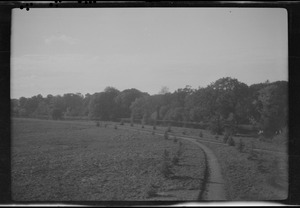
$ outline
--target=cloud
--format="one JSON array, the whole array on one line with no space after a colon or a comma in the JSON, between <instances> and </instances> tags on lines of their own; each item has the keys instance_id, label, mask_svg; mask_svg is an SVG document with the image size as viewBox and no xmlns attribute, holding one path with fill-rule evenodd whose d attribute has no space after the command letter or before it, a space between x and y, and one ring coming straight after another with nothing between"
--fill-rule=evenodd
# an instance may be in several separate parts
<instances>
[{"instance_id":1,"label":"cloud","mask_svg":"<svg viewBox=\"0 0 300 208\"><path fill-rule=\"evenodd\" d=\"M52 36L45 39L45 43L48 45L49 45L53 43L65 43L70 45L74 45L78 43L79 40L75 38L69 36L63 35L59 35L61 36Z\"/></svg>"}]
</instances>

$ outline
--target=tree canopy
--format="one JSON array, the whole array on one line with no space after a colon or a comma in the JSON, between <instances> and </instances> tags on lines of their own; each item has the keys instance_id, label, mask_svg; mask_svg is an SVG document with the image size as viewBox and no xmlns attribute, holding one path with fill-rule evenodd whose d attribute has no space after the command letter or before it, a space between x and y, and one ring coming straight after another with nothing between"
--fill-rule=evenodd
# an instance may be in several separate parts
<instances>
[{"instance_id":1,"label":"tree canopy","mask_svg":"<svg viewBox=\"0 0 300 208\"><path fill-rule=\"evenodd\" d=\"M28 98L22 97L18 99L11 99L12 115L19 117L38 117L45 118L62 119L70 117L86 117L90 119L109 120L114 121L124 118L142 119L144 123L149 120L165 120L181 122L206 122L214 124L228 123L237 125L240 124L248 124L256 126L262 129L267 136L272 136L277 131L287 125L288 111L288 83L284 81L258 83L249 86L231 77L226 77L217 80L205 87L200 87L197 89L192 89L189 85L178 89L171 93L166 86L157 94L150 95L146 92L142 92L135 88L127 89L120 91L113 87L107 87L101 92L83 95L79 93L69 93L62 95L48 95L44 98L41 94Z\"/></svg>"}]
</instances>

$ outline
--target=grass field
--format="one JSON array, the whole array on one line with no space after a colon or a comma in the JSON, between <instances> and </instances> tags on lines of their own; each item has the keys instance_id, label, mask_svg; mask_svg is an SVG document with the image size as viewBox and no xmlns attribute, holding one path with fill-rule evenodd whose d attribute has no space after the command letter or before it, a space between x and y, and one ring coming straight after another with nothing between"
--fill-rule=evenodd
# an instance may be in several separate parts
<instances>
[{"instance_id":1,"label":"grass field","mask_svg":"<svg viewBox=\"0 0 300 208\"><path fill-rule=\"evenodd\" d=\"M215 153L221 166L223 176L226 182L225 187L228 200L249 201L272 200L283 200L287 198L288 190L288 140L286 132L274 137L272 141L266 141L251 137L240 137L234 136L235 146L230 146L223 142L224 135L213 135L207 130L176 127L171 127L171 134L175 134L183 136L193 137L207 146ZM237 148L238 144L241 140L245 145L242 151ZM163 127L157 127L157 131L162 132L166 131L168 127ZM151 130L152 126L144 126L145 129ZM141 125L135 125L134 128L141 128ZM198 136L201 131L202 133L202 137Z\"/></svg>"},{"instance_id":2,"label":"grass field","mask_svg":"<svg viewBox=\"0 0 300 208\"><path fill-rule=\"evenodd\" d=\"M171 169L174 174L167 177L163 174L165 160L163 156L165 151L169 152L170 158L174 157L180 148L180 141L175 141L171 139L166 140L160 136L112 128L97 127L94 122L59 121L26 119L12 119L12 199L18 201L119 201L152 200L159 192L194 190L199 192L202 184L203 174L205 168L204 155L198 148L187 142L182 141L181 149L183 153L180 157L178 164L172 163ZM180 200L196 200L195 196L188 194L182 194Z\"/></svg>"},{"instance_id":3,"label":"grass field","mask_svg":"<svg viewBox=\"0 0 300 208\"><path fill-rule=\"evenodd\" d=\"M176 199L188 201L197 200L197 196L203 184L205 165L203 152L192 144L186 141L175 141L172 136L167 140L156 134L165 132L167 127L157 126L154 136L152 126L145 125L143 129L141 125L135 124L132 128L129 124L121 125L111 122L101 123L98 128L94 122L84 121L61 121L26 119L13 119L12 126L12 195L14 200L21 201L78 201L136 201L165 200L159 197L159 193L178 193ZM211 149L216 155L221 166L228 200L254 201L265 200L279 200L286 199L288 191L288 166L287 139L286 134L279 135L272 141L261 141L256 138L233 137L236 145L231 147L223 142L223 136L212 135L208 130L190 129L172 127L171 134L196 138ZM164 176L165 164L173 158L178 153L179 149L183 150L178 163L170 162L172 173L169 177ZM238 151L237 144L242 140L245 145L242 151ZM164 157L165 151L169 151L169 160ZM202 137L198 136L201 130ZM183 144L180 148L180 142Z\"/></svg>"}]
</instances>

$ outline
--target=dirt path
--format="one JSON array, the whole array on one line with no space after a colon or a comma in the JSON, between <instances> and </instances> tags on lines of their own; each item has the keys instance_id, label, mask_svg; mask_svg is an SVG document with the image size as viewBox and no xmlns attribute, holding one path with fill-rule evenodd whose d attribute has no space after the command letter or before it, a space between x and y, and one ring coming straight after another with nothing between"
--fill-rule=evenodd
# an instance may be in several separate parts
<instances>
[{"instance_id":1,"label":"dirt path","mask_svg":"<svg viewBox=\"0 0 300 208\"><path fill-rule=\"evenodd\" d=\"M192 193L188 193L189 195L191 194L195 195L195 198L199 200L220 201L226 200L226 197L224 189L224 181L221 172L221 168L215 155L212 150L211 150L206 146L193 138L185 137L173 134L169 136L176 136L176 138L182 139L192 143L196 145L205 152L206 168L204 180L204 184L202 188L198 194L194 192ZM176 192L168 192L160 193L161 197L160 200L173 200L181 196L182 198L183 191L178 191ZM136 129L130 129L143 132L149 133L152 131L146 130ZM157 133L154 134L162 136L165 134L155 132ZM129 129L131 128L121 127L121 129L131 130Z\"/></svg>"},{"instance_id":2,"label":"dirt path","mask_svg":"<svg viewBox=\"0 0 300 208\"><path fill-rule=\"evenodd\" d=\"M207 200L211 201L220 200L226 200L226 197L224 189L224 181L221 173L221 169L217 159L215 155L209 148L193 139L185 137L177 137L193 143L199 147L204 151L206 156L207 172L207 177L205 182L204 189L205 189L203 194L200 194L201 200Z\"/></svg>"}]
</instances>

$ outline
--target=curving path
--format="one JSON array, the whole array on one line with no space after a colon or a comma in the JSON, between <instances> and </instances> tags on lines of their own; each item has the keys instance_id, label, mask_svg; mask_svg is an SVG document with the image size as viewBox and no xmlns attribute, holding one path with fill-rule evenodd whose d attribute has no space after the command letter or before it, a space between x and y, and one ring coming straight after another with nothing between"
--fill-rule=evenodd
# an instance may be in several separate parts
<instances>
[{"instance_id":1,"label":"curving path","mask_svg":"<svg viewBox=\"0 0 300 208\"><path fill-rule=\"evenodd\" d=\"M206 156L206 168L207 174L204 183L204 193L200 193L199 199L202 200L208 200L212 201L219 200L226 200L226 196L224 186L224 181L221 173L221 169L217 159L214 153L206 146L201 143L198 142L194 139L189 138L180 136L181 137L177 137L193 143L199 147L203 150Z\"/></svg>"},{"instance_id":2,"label":"curving path","mask_svg":"<svg viewBox=\"0 0 300 208\"><path fill-rule=\"evenodd\" d=\"M192 143L196 145L203 150L205 154L206 164L206 169L205 173L204 182L202 189L196 198L198 198L198 200L221 201L226 200L226 196L224 186L224 181L221 172L221 168L217 159L217 158L213 152L213 151L203 144L196 140L197 139L177 135L173 134L170 134L170 136L176 136L176 138L182 139ZM162 193L160 199L163 200L174 200L174 196L176 199L176 193L170 194L172 193ZM139 130L135 129L131 129L133 130L143 132L150 133L153 131L139 129ZM156 136L157 135L163 136L165 134L155 132ZM120 128L123 129L130 130L130 128L122 127Z\"/></svg>"}]
</instances>

